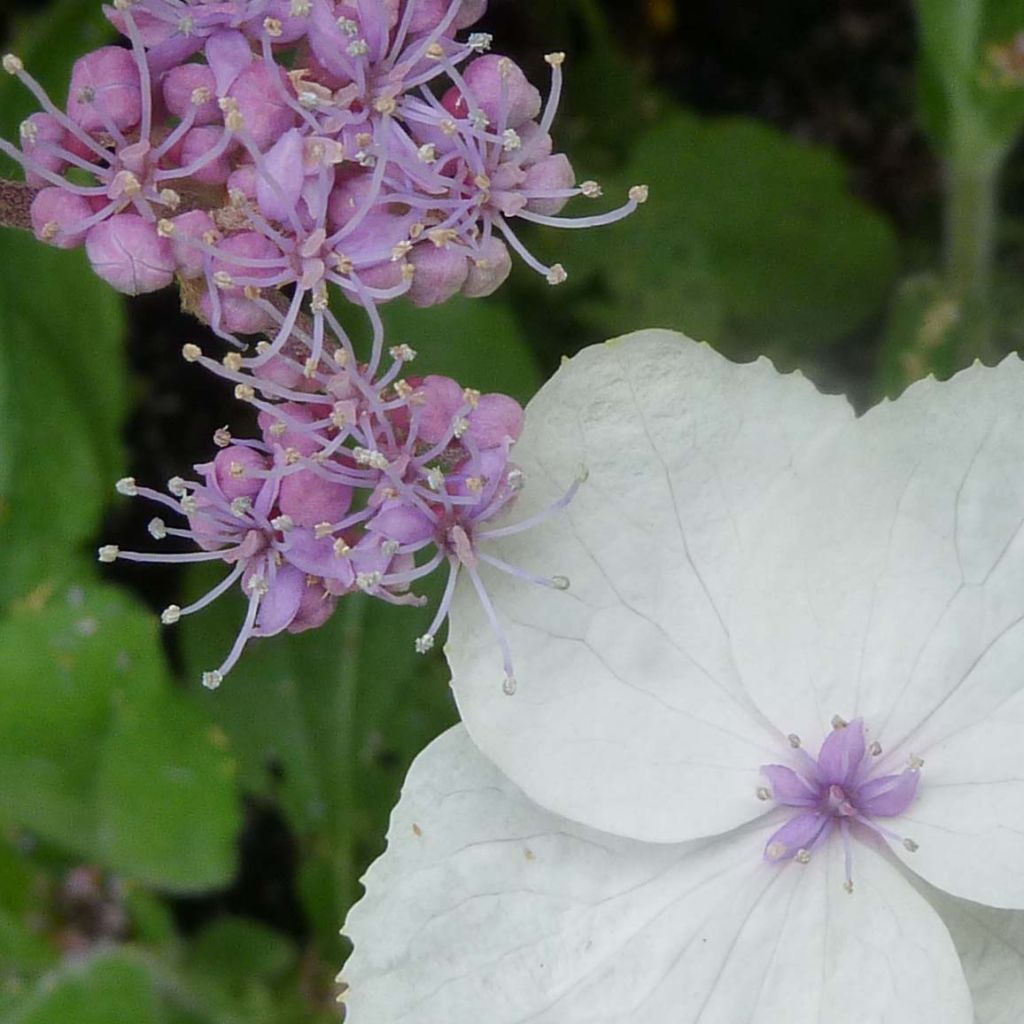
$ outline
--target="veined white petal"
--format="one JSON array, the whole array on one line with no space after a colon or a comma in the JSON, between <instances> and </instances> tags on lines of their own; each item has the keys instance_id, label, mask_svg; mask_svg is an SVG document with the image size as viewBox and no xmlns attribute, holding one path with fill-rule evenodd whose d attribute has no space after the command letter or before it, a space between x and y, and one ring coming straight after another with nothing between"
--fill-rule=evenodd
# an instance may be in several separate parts
<instances>
[{"instance_id":1,"label":"veined white petal","mask_svg":"<svg viewBox=\"0 0 1024 1024\"><path fill-rule=\"evenodd\" d=\"M833 714L862 718L885 752L877 770L888 764L897 771L911 754L925 761L917 801L892 828L921 844L918 852L899 855L926 879L954 894L997 906L1024 908L1024 673L1024 365L1015 356L994 369L977 366L942 384L929 379L914 386L898 401L878 407L844 430L820 455L817 463L764 520L764 530L773 540L756 551L732 620L734 645L746 687L765 713L777 726L817 740Z\"/></svg>"},{"instance_id":2,"label":"veined white petal","mask_svg":"<svg viewBox=\"0 0 1024 1024\"><path fill-rule=\"evenodd\" d=\"M1024 1004L1024 912L993 909L963 900L955 899L929 888L928 896L951 934L960 956L974 1004L976 1024L1018 1024Z\"/></svg>"},{"instance_id":3,"label":"veined white petal","mask_svg":"<svg viewBox=\"0 0 1024 1024\"><path fill-rule=\"evenodd\" d=\"M768 865L761 856L768 828L752 826L713 840L673 845L649 844L598 833L540 810L475 750L464 729L458 726L428 748L414 764L391 825L388 850L365 878L367 894L351 913L345 929L356 949L344 971L350 1024L738 1024L866 1024L971 1024L971 1004L952 942L940 919L883 851L857 846L855 891L845 893L841 843L831 842L807 864Z\"/></svg>"},{"instance_id":4,"label":"veined white petal","mask_svg":"<svg viewBox=\"0 0 1024 1024\"><path fill-rule=\"evenodd\" d=\"M761 526L770 539L752 553L751 568L736 609L734 637L746 687L771 720L787 731L821 733L832 715L861 716L887 751L912 743L917 751L990 715L1021 686L1022 679L990 668L1024 652L1024 518L1024 364L1012 357L996 368L975 367L942 384L930 379L913 385L897 402L881 404L833 438L797 486L786 492Z\"/></svg>"},{"instance_id":5,"label":"veined white petal","mask_svg":"<svg viewBox=\"0 0 1024 1024\"><path fill-rule=\"evenodd\" d=\"M753 710L736 677L728 625L736 572L763 538L755 525L767 496L800 474L813 452L853 417L845 399L822 396L803 377L781 375L765 360L737 367L708 348L669 331L646 331L585 351L564 365L533 401L515 455L528 483L510 521L534 514L563 492L584 465L590 476L567 511L529 532L496 544L499 557L532 571L569 577L571 590L545 593L493 572L486 580L514 653L518 691L512 699L502 693L501 658L474 594L463 587L456 600L447 650L461 712L478 746L541 805L596 828L644 840L678 841L719 833L762 814L765 806L754 799L760 763L777 759L779 737Z\"/></svg>"}]
</instances>

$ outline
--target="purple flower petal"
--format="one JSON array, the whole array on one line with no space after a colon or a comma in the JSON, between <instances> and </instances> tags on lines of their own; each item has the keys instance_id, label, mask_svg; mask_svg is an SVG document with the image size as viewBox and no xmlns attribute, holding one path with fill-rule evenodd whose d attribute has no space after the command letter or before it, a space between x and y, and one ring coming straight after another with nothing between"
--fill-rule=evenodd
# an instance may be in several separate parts
<instances>
[{"instance_id":1,"label":"purple flower petal","mask_svg":"<svg viewBox=\"0 0 1024 1024\"><path fill-rule=\"evenodd\" d=\"M833 729L822 745L818 758L822 779L826 783L846 787L850 785L865 754L865 743L863 721L857 718L844 727Z\"/></svg>"},{"instance_id":2,"label":"purple flower petal","mask_svg":"<svg viewBox=\"0 0 1024 1024\"><path fill-rule=\"evenodd\" d=\"M272 636L287 628L297 615L306 587L306 574L290 565L283 565L278 570L267 592L260 603L255 633L261 636Z\"/></svg>"},{"instance_id":3,"label":"purple flower petal","mask_svg":"<svg viewBox=\"0 0 1024 1024\"><path fill-rule=\"evenodd\" d=\"M921 773L913 769L907 769L900 774L883 776L869 780L859 788L854 802L861 813L870 816L890 817L900 815L908 808L915 798Z\"/></svg>"},{"instance_id":4,"label":"purple flower petal","mask_svg":"<svg viewBox=\"0 0 1024 1024\"><path fill-rule=\"evenodd\" d=\"M801 850L809 850L817 841L831 824L832 820L831 816L809 812L792 817L770 837L765 848L764 856L767 861L774 863L791 859Z\"/></svg>"},{"instance_id":5,"label":"purple flower petal","mask_svg":"<svg viewBox=\"0 0 1024 1024\"><path fill-rule=\"evenodd\" d=\"M821 796L818 788L790 768L780 765L772 764L762 766L761 771L768 781L772 791L773 799L782 804L795 807L814 807L820 802Z\"/></svg>"}]
</instances>

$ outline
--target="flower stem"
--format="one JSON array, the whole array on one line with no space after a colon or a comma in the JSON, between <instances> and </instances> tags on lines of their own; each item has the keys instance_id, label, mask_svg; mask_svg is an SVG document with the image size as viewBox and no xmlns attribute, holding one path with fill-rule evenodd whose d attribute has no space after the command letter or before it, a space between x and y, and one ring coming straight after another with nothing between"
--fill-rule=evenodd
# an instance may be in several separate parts
<instances>
[{"instance_id":1,"label":"flower stem","mask_svg":"<svg viewBox=\"0 0 1024 1024\"><path fill-rule=\"evenodd\" d=\"M8 227L31 230L30 208L37 190L24 183L12 180L0 179L0 227Z\"/></svg>"},{"instance_id":2,"label":"flower stem","mask_svg":"<svg viewBox=\"0 0 1024 1024\"><path fill-rule=\"evenodd\" d=\"M988 154L953 157L947 165L946 222L946 266L947 282L953 296L963 300L983 300L987 298L991 287L995 259L996 225L999 178L1003 162L1001 153L994 158Z\"/></svg>"}]
</instances>

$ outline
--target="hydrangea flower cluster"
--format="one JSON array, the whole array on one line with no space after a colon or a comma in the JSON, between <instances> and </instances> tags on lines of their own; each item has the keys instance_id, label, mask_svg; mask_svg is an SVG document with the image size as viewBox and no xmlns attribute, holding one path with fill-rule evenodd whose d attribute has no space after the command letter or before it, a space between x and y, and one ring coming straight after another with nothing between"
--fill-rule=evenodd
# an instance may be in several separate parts
<instances>
[{"instance_id":1,"label":"hydrangea flower cluster","mask_svg":"<svg viewBox=\"0 0 1024 1024\"><path fill-rule=\"evenodd\" d=\"M215 330L227 336L275 331L274 353L285 343L304 303L319 321L331 283L362 305L406 295L419 307L437 304L460 292L471 297L489 296L509 276L510 247L555 285L566 278L564 268L538 261L516 235L512 220L585 227L620 219L647 197L643 187L634 188L625 206L599 217L564 221L557 216L570 197L602 194L595 181L578 185L568 157L554 152L550 131L559 101L564 53L548 54L553 80L548 103L509 58L488 52L492 38L478 31L461 42L456 33L478 21L486 6L482 0L383 0L353 4L324 0L237 0L223 4L177 0L117 0L107 16L127 36L131 47L105 46L81 58L74 67L66 109L59 109L12 54L2 64L36 95L44 109L22 124L20 149L3 142L3 151L23 164L30 184L40 187L31 208L32 227L39 239L67 249L84 245L94 270L123 293L138 294L166 287L176 276L199 284L198 306ZM290 316L275 327L264 299L279 289L290 289Z\"/></svg>"},{"instance_id":2,"label":"hydrangea flower cluster","mask_svg":"<svg viewBox=\"0 0 1024 1024\"><path fill-rule=\"evenodd\" d=\"M481 550L482 542L526 530L572 500L580 479L547 511L514 525L489 525L514 502L524 480L509 454L522 429L523 410L515 400L502 394L480 394L445 376L403 377L403 370L417 355L407 344L392 347L385 367L377 352L369 364L360 364L340 324L328 310L324 316L339 345L323 350L316 368L279 354L262 376L244 374L237 353L218 365L194 345L185 345L184 358L238 379L235 396L259 409L260 438L236 440L225 428L214 438L220 449L212 461L196 467L198 480L172 479L165 494L139 486L132 477L117 482L120 493L159 502L189 521L186 529L169 527L160 517L149 523L153 538L183 537L201 548L198 552L160 554L123 551L111 544L100 550L101 561L175 562L224 561L231 569L216 587L189 607L169 606L161 617L167 626L204 607L238 582L248 598L248 611L233 649L219 667L204 674L203 684L214 689L236 662L249 638L316 628L328 619L341 596L360 591L394 604L423 604L411 589L417 581L447 564L448 582L429 630L415 641L418 652L427 653L446 618L460 570L469 576L498 638L506 668L505 687L511 693L515 686L510 650L476 568L481 561L526 580L562 590L569 585L563 577L538 578Z\"/></svg>"},{"instance_id":3,"label":"hydrangea flower cluster","mask_svg":"<svg viewBox=\"0 0 1024 1024\"><path fill-rule=\"evenodd\" d=\"M648 194L638 185L620 209L571 221L559 215L570 198L601 196L597 182L578 182L567 156L555 152L550 133L561 94L563 53L547 55L553 80L547 102L511 59L490 52L491 36L480 31L459 37L485 14L486 0L117 0L104 10L128 45L101 47L76 61L65 107L53 101L13 54L2 65L34 93L43 109L22 123L20 148L0 140L1 150L20 162L33 189L30 226L39 240L63 248L84 247L93 270L117 290L134 296L179 283L184 303L234 349L220 362L187 344L184 355L234 383L236 397L258 408L261 437L237 439L220 430L216 458L196 467L196 480L172 479L166 495L122 479L117 489L164 504L187 519L187 529L152 520L152 537L190 540L199 552L152 554L102 547L101 561L224 561L231 570L212 592L186 608L171 605L162 617L170 625L239 583L249 603L234 649L203 681L214 688L234 665L249 637L314 628L326 620L340 597L358 590L392 603L419 604L415 581L446 564L449 579L434 620L415 646L426 653L444 621L460 571L469 577L499 638L508 693L515 689L511 655L476 568L479 560L549 587L565 588L565 578L536 578L480 550L480 542L536 523L537 515L515 528L491 523L513 504L523 479L509 456L523 424L521 407L507 395L482 395L446 377L403 375L415 352L407 345L387 347L378 306L402 296L420 307L492 294L510 274L513 251L554 286L567 278L561 264L543 264L516 235L515 220L578 228L610 223L634 211ZM331 287L365 312L373 328L372 352L360 359L331 304ZM553 509L571 501L577 481Z\"/></svg>"}]
</instances>

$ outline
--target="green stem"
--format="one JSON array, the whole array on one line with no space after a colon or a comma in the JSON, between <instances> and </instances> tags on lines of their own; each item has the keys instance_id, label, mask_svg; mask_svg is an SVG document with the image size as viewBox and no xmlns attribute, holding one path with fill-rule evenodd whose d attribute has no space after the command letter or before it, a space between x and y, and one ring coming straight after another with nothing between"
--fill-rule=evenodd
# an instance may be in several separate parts
<instances>
[{"instance_id":1,"label":"green stem","mask_svg":"<svg viewBox=\"0 0 1024 1024\"><path fill-rule=\"evenodd\" d=\"M339 612L343 617L342 649L338 654L338 668L334 689L334 706L329 720L331 769L326 776L334 787L331 801L336 813L331 823L334 884L339 926L355 895L358 881L353 837L357 800L357 747L359 739L356 723L360 679L359 674L360 653L366 600L348 600Z\"/></svg>"},{"instance_id":2,"label":"green stem","mask_svg":"<svg viewBox=\"0 0 1024 1024\"><path fill-rule=\"evenodd\" d=\"M974 151L955 156L947 164L946 225L946 271L949 290L955 298L973 303L983 302L988 298L992 282L995 255L999 176L1003 163L1003 155Z\"/></svg>"}]
</instances>

